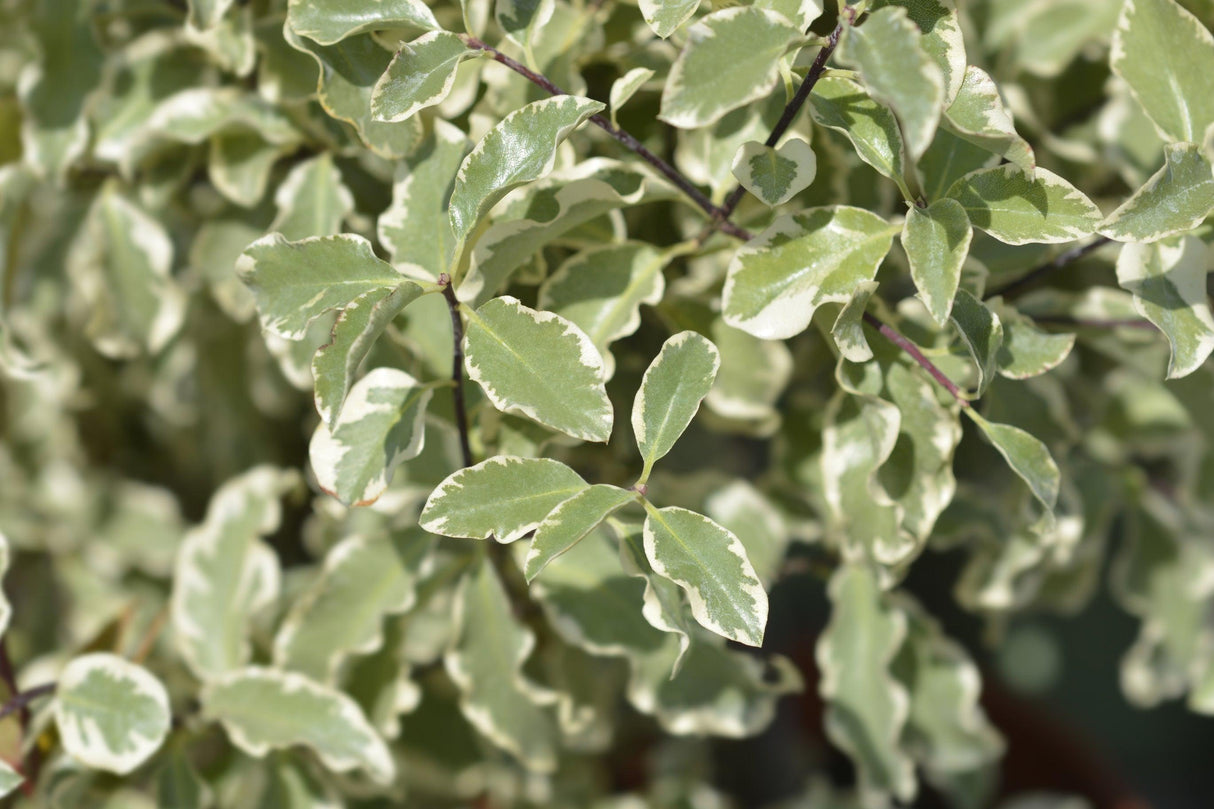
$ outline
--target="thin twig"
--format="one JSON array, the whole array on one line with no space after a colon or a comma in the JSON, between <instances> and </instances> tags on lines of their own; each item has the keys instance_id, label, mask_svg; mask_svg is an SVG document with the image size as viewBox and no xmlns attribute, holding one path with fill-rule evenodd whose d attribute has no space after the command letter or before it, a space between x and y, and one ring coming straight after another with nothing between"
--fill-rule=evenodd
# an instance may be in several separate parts
<instances>
[{"instance_id":1,"label":"thin twig","mask_svg":"<svg viewBox=\"0 0 1214 809\"><path fill-rule=\"evenodd\" d=\"M831 33L825 46L820 50L796 93L784 110L780 118L765 142L766 147L774 147L793 122L824 72L828 61L836 48L843 31L844 24L840 23ZM721 219L727 221L747 191L739 183L726 199L721 208ZM718 224L714 217L714 224Z\"/></svg>"},{"instance_id":2,"label":"thin twig","mask_svg":"<svg viewBox=\"0 0 1214 809\"><path fill-rule=\"evenodd\" d=\"M440 275L439 282L442 286L442 293L447 303L452 323L453 337L453 362L452 366L453 396L456 423L459 436L463 467L470 467L473 463L469 439L469 426L464 393L463 378L464 353L463 348L464 329L458 301L448 275L444 273Z\"/></svg>"},{"instance_id":3,"label":"thin twig","mask_svg":"<svg viewBox=\"0 0 1214 809\"><path fill-rule=\"evenodd\" d=\"M947 390L960 405L967 408L971 406L969 401L963 394L959 388L907 338L872 314L865 312L863 316L864 321L874 328L878 330L881 335L908 354L943 387Z\"/></svg>"},{"instance_id":4,"label":"thin twig","mask_svg":"<svg viewBox=\"0 0 1214 809\"><path fill-rule=\"evenodd\" d=\"M606 118L601 115L594 115L588 119L627 148L634 152L663 175L708 215L725 221L721 208L717 206L679 171L647 148L628 132L615 126ZM482 51L492 58L530 81L554 96L569 94L552 81L473 36L463 34L462 39L469 48ZM751 236L748 232L732 223L721 221L720 230L746 241Z\"/></svg>"},{"instance_id":5,"label":"thin twig","mask_svg":"<svg viewBox=\"0 0 1214 809\"><path fill-rule=\"evenodd\" d=\"M988 299L998 296L1002 296L1006 298L1018 293L1044 275L1055 270L1060 269L1074 262L1111 242L1110 238L1101 236L1089 243L1067 250L1048 261L1031 270L1023 276L1002 286L986 292L983 299Z\"/></svg>"},{"instance_id":6,"label":"thin twig","mask_svg":"<svg viewBox=\"0 0 1214 809\"><path fill-rule=\"evenodd\" d=\"M53 693L57 687L57 682L45 683L15 694L0 708L0 719L5 718L15 712L20 711L25 711L30 702Z\"/></svg>"}]
</instances>

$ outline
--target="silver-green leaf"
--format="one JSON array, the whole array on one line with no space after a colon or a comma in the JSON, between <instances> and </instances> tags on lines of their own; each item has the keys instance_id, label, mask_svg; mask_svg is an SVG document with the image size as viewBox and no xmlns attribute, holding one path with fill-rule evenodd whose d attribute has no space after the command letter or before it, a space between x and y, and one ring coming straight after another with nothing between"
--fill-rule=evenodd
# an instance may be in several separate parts
<instances>
[{"instance_id":1,"label":"silver-green leaf","mask_svg":"<svg viewBox=\"0 0 1214 809\"><path fill-rule=\"evenodd\" d=\"M381 30L411 28L420 31L439 30L440 26L426 3L421 0L289 0L287 22L294 31L322 45L331 45L351 36Z\"/></svg>"},{"instance_id":2,"label":"silver-green leaf","mask_svg":"<svg viewBox=\"0 0 1214 809\"><path fill-rule=\"evenodd\" d=\"M1107 237L1124 242L1153 242L1193 229L1214 210L1214 166L1196 143L1175 143L1164 146L1165 165L1126 201L1110 214L1100 226L1100 232Z\"/></svg>"},{"instance_id":3,"label":"silver-green leaf","mask_svg":"<svg viewBox=\"0 0 1214 809\"><path fill-rule=\"evenodd\" d=\"M965 412L976 423L1012 469L1029 487L1033 494L1046 510L1047 516L1051 517L1057 501L1060 484L1060 472L1046 445L1027 432L1014 426L989 422L971 408L966 408Z\"/></svg>"},{"instance_id":4,"label":"silver-green leaf","mask_svg":"<svg viewBox=\"0 0 1214 809\"><path fill-rule=\"evenodd\" d=\"M805 141L798 138L792 138L776 149L756 142L748 142L739 149L734 159L732 170L735 177L747 190L770 207L782 204L811 184L816 174L817 162L813 148Z\"/></svg>"},{"instance_id":5,"label":"silver-green leaf","mask_svg":"<svg viewBox=\"0 0 1214 809\"><path fill-rule=\"evenodd\" d=\"M627 504L636 500L636 492L605 484L597 484L584 489L556 506L538 526L526 558L524 571L528 581L532 580L554 559L567 551L589 534L610 515Z\"/></svg>"},{"instance_id":6,"label":"silver-green leaf","mask_svg":"<svg viewBox=\"0 0 1214 809\"><path fill-rule=\"evenodd\" d=\"M986 305L967 290L961 289L957 293L950 317L976 367L978 380L976 396L983 395L996 374L999 352L1003 342L1003 327L998 316Z\"/></svg>"},{"instance_id":7,"label":"silver-green leaf","mask_svg":"<svg viewBox=\"0 0 1214 809\"><path fill-rule=\"evenodd\" d=\"M933 318L942 326L947 322L960 281L962 267L968 254L972 235L972 226L963 207L955 200L944 198L934 202L926 208L912 207L908 210L901 239L910 267L911 276L922 300Z\"/></svg>"},{"instance_id":8,"label":"silver-green leaf","mask_svg":"<svg viewBox=\"0 0 1214 809\"><path fill-rule=\"evenodd\" d=\"M631 422L643 463L641 481L647 480L655 462L668 453L694 417L702 401L712 387L720 366L720 354L713 343L696 332L684 331L669 338L646 371L634 401Z\"/></svg>"},{"instance_id":9,"label":"silver-green leaf","mask_svg":"<svg viewBox=\"0 0 1214 809\"><path fill-rule=\"evenodd\" d=\"M693 15L699 6L702 0L637 0L645 21L659 37L664 39L668 37Z\"/></svg>"},{"instance_id":10,"label":"silver-green leaf","mask_svg":"<svg viewBox=\"0 0 1214 809\"><path fill-rule=\"evenodd\" d=\"M1030 145L1016 131L1010 114L1005 107L997 87L989 75L979 68L970 65L965 70L963 83L957 96L944 113L943 125L963 139L1007 159L1031 175L1036 167L1036 157Z\"/></svg>"},{"instance_id":11,"label":"silver-green leaf","mask_svg":"<svg viewBox=\"0 0 1214 809\"><path fill-rule=\"evenodd\" d=\"M1000 241L1014 245L1037 243L1061 243L1075 240L1092 233L1100 223L1103 216L1089 198L1064 179L1045 169L1037 169L1031 177L1013 163L993 168L977 170L958 179L948 191L947 196L960 202L974 226L981 228Z\"/></svg>"},{"instance_id":12,"label":"silver-green leaf","mask_svg":"<svg viewBox=\"0 0 1214 809\"><path fill-rule=\"evenodd\" d=\"M454 83L457 69L461 62L480 53L467 47L457 35L444 31L433 31L412 42L404 45L397 51L384 74L375 85L370 99L371 111L376 121L393 122L403 121L425 108L440 103L450 91Z\"/></svg>"},{"instance_id":13,"label":"silver-green leaf","mask_svg":"<svg viewBox=\"0 0 1214 809\"><path fill-rule=\"evenodd\" d=\"M826 76L816 84L810 99L810 110L815 123L841 133L851 141L858 157L883 175L900 183L904 180L904 140L896 118L888 107L870 97L862 85L846 77Z\"/></svg>"}]
</instances>

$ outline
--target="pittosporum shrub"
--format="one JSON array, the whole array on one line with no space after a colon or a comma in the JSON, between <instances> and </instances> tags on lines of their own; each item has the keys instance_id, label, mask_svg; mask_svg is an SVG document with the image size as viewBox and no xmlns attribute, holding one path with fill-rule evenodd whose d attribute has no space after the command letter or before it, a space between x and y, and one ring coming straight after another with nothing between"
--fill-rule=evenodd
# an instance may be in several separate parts
<instances>
[{"instance_id":1,"label":"pittosporum shrub","mask_svg":"<svg viewBox=\"0 0 1214 809\"><path fill-rule=\"evenodd\" d=\"M1209 3L1192 0L872 0L822 7L822 0L251 0L5 0L0 3L0 420L0 570L4 570L0 787L17 807L756 806L728 773L774 766L786 783L763 794L802 806L993 805L1006 741L980 705L979 649L956 642L906 584L914 568L944 554L962 560L952 597L998 643L1018 614L1077 611L1106 586L1142 627L1121 669L1126 698L1142 706L1182 697L1196 713L1214 712L1213 320L1207 290L1214 203L1214 41ZM714 757L713 739L758 735L795 693L822 704L821 722L783 745L780 762ZM770 595L829 599L829 618L767 639ZM827 742L851 765L826 764Z\"/></svg>"}]
</instances>

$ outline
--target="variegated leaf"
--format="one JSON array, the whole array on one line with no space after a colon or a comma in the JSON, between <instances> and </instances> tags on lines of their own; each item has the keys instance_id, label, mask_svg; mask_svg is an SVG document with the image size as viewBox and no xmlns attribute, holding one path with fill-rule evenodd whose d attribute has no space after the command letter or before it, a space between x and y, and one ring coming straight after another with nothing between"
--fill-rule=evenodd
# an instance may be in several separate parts
<instances>
[{"instance_id":1,"label":"variegated leaf","mask_svg":"<svg viewBox=\"0 0 1214 809\"><path fill-rule=\"evenodd\" d=\"M865 362L872 359L873 353L863 332L863 317L869 301L878 286L877 281L867 281L859 284L850 300L842 307L831 329L831 335L841 355L852 362Z\"/></svg>"},{"instance_id":2,"label":"variegated leaf","mask_svg":"<svg viewBox=\"0 0 1214 809\"><path fill-rule=\"evenodd\" d=\"M1038 329L1031 319L1021 314L1015 308L1003 304L997 299L990 302L1003 327L1004 338L998 354L999 374L1014 379L1024 379L1042 374L1059 365L1070 354L1075 342L1075 335L1050 333Z\"/></svg>"},{"instance_id":3,"label":"variegated leaf","mask_svg":"<svg viewBox=\"0 0 1214 809\"><path fill-rule=\"evenodd\" d=\"M957 180L949 190L947 196L960 202L974 226L982 229L1006 244L1059 243L1076 240L1093 232L1102 218L1099 209L1081 192L1064 179L1045 169L1037 169L1031 177L1016 165L1008 164L994 168L975 171Z\"/></svg>"},{"instance_id":4,"label":"variegated leaf","mask_svg":"<svg viewBox=\"0 0 1214 809\"><path fill-rule=\"evenodd\" d=\"M664 39L668 37L693 15L699 6L702 0L637 0L645 21L659 37Z\"/></svg>"},{"instance_id":5,"label":"variegated leaf","mask_svg":"<svg viewBox=\"0 0 1214 809\"><path fill-rule=\"evenodd\" d=\"M714 344L696 332L684 331L669 338L646 371L634 400L631 423L643 464L640 479L642 483L648 480L654 464L669 452L695 416L703 399L711 389L720 366L720 355Z\"/></svg>"},{"instance_id":6,"label":"variegated leaf","mask_svg":"<svg viewBox=\"0 0 1214 809\"><path fill-rule=\"evenodd\" d=\"M1100 226L1100 232L1107 237L1124 242L1153 242L1193 229L1214 210L1214 167L1198 145L1193 143L1174 143L1164 147L1165 165L1128 199L1108 216Z\"/></svg>"},{"instance_id":7,"label":"variegated leaf","mask_svg":"<svg viewBox=\"0 0 1214 809\"><path fill-rule=\"evenodd\" d=\"M501 543L513 542L541 524L553 509L567 499L587 488L587 484L569 467L555 460L498 456L451 474L432 492L420 517L420 525L428 531L445 536L478 539L494 538Z\"/></svg>"},{"instance_id":8,"label":"variegated leaf","mask_svg":"<svg viewBox=\"0 0 1214 809\"><path fill-rule=\"evenodd\" d=\"M354 701L344 693L316 682L301 674L250 666L230 672L223 677L205 685L200 696L203 718L221 723L234 745L252 757L265 757L270 751L301 745L312 749L326 768L336 772L362 770L375 782L382 785L392 782L396 772L395 764L387 747Z\"/></svg>"},{"instance_id":9,"label":"variegated leaf","mask_svg":"<svg viewBox=\"0 0 1214 809\"><path fill-rule=\"evenodd\" d=\"M963 207L957 201L946 198L935 201L924 209L914 205L908 210L901 239L910 266L911 276L922 300L935 321L942 326L947 323L960 282L962 267L968 255L972 236L972 226Z\"/></svg>"},{"instance_id":10,"label":"variegated leaf","mask_svg":"<svg viewBox=\"0 0 1214 809\"><path fill-rule=\"evenodd\" d=\"M1045 510L1048 523L1052 521L1060 486L1060 472L1046 445L1027 432L1015 426L989 422L972 409L966 407L965 411L1004 458L1013 471L1025 482Z\"/></svg>"},{"instance_id":11,"label":"variegated leaf","mask_svg":"<svg viewBox=\"0 0 1214 809\"><path fill-rule=\"evenodd\" d=\"M531 582L553 560L581 541L611 514L637 499L635 492L605 484L596 484L573 495L555 507L537 528L526 558L524 569L527 580Z\"/></svg>"},{"instance_id":12,"label":"variegated leaf","mask_svg":"<svg viewBox=\"0 0 1214 809\"><path fill-rule=\"evenodd\" d=\"M587 441L607 442L613 423L613 411L603 383L603 361L589 337L570 321L553 313L536 311L507 296L490 300L469 315L466 337L466 365L469 376L480 385L491 402L500 410L521 415L553 429Z\"/></svg>"},{"instance_id":13,"label":"variegated leaf","mask_svg":"<svg viewBox=\"0 0 1214 809\"><path fill-rule=\"evenodd\" d=\"M612 84L609 94L609 100L610 116L612 124L618 126L617 115L620 108L624 106L641 87L655 75L654 70L643 67L638 67L630 70Z\"/></svg>"},{"instance_id":14,"label":"variegated leaf","mask_svg":"<svg viewBox=\"0 0 1214 809\"><path fill-rule=\"evenodd\" d=\"M734 159L732 171L742 186L766 204L773 207L782 204L811 184L816 174L817 164L816 156L811 146L805 141L798 138L792 138L776 149L756 142L748 142L740 148Z\"/></svg>"},{"instance_id":15,"label":"variegated leaf","mask_svg":"<svg viewBox=\"0 0 1214 809\"><path fill-rule=\"evenodd\" d=\"M294 167L276 191L274 197L278 212L268 230L277 232L291 242L309 237L334 235L340 232L343 221L354 211L355 203L353 195L343 182L341 171L334 163L332 153L326 152Z\"/></svg>"},{"instance_id":16,"label":"variegated leaf","mask_svg":"<svg viewBox=\"0 0 1214 809\"><path fill-rule=\"evenodd\" d=\"M322 45L331 45L349 37L375 31L401 28L422 31L439 30L440 26L424 0L289 0L287 23L294 31Z\"/></svg>"},{"instance_id":17,"label":"variegated leaf","mask_svg":"<svg viewBox=\"0 0 1214 809\"><path fill-rule=\"evenodd\" d=\"M477 56L480 52L467 47L459 37L446 31L433 31L412 42L404 45L396 52L383 75L375 85L370 99L371 111L375 120L393 123L403 121L425 108L440 103L450 91L456 78L456 70L463 60Z\"/></svg>"},{"instance_id":18,"label":"variegated leaf","mask_svg":"<svg viewBox=\"0 0 1214 809\"><path fill-rule=\"evenodd\" d=\"M862 85L848 78L837 76L824 76L815 86L810 99L810 111L815 123L843 134L851 141L859 158L882 174L898 183L902 183L905 170L903 137L896 118L888 107L870 97Z\"/></svg>"},{"instance_id":19,"label":"variegated leaf","mask_svg":"<svg viewBox=\"0 0 1214 809\"><path fill-rule=\"evenodd\" d=\"M981 301L965 289L957 290L956 298L951 313L951 319L977 370L977 387L976 396L981 397L997 373L997 364L1004 337L1003 327L998 316Z\"/></svg>"},{"instance_id":20,"label":"variegated leaf","mask_svg":"<svg viewBox=\"0 0 1214 809\"><path fill-rule=\"evenodd\" d=\"M1016 131L1010 114L1005 107L997 87L989 75L979 68L971 65L965 68L964 81L956 98L944 112L943 125L961 138L1009 160L1031 176L1036 169L1036 158L1031 146Z\"/></svg>"}]
</instances>

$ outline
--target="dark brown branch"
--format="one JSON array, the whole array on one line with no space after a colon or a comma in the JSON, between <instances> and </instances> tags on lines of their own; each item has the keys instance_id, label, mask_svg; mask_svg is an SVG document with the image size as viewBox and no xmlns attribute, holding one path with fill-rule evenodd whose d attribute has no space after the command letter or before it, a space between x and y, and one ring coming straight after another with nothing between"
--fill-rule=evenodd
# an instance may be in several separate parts
<instances>
[{"instance_id":1,"label":"dark brown branch","mask_svg":"<svg viewBox=\"0 0 1214 809\"><path fill-rule=\"evenodd\" d=\"M1023 276L1002 286L986 292L983 299L988 299L998 296L1008 297L1017 294L1030 285L1043 275L1066 266L1111 242L1108 237L1101 236L1090 243L1073 248L1063 252L1046 262L1031 270Z\"/></svg>"},{"instance_id":2,"label":"dark brown branch","mask_svg":"<svg viewBox=\"0 0 1214 809\"><path fill-rule=\"evenodd\" d=\"M51 682L36 686L25 691L16 693L0 708L0 719L5 718L15 712L27 710L27 705L37 699L52 694L57 687L57 683Z\"/></svg>"},{"instance_id":3,"label":"dark brown branch","mask_svg":"<svg viewBox=\"0 0 1214 809\"><path fill-rule=\"evenodd\" d=\"M907 338L872 314L865 312L863 316L864 321L874 328L878 330L881 335L908 354L939 384L947 390L962 407L970 408L970 402L950 379L922 353L918 347Z\"/></svg>"},{"instance_id":4,"label":"dark brown branch","mask_svg":"<svg viewBox=\"0 0 1214 809\"><path fill-rule=\"evenodd\" d=\"M727 215L696 187L679 171L647 148L628 132L615 126L606 118L601 115L593 115L589 120L627 148L634 152L664 176L707 214L715 220L721 220L720 229L744 241L751 236L747 231L727 221ZM543 89L552 95L568 95L565 91L547 78L475 37L464 35L462 39L469 48L482 51L498 62L509 68Z\"/></svg>"},{"instance_id":5,"label":"dark brown branch","mask_svg":"<svg viewBox=\"0 0 1214 809\"><path fill-rule=\"evenodd\" d=\"M463 347L464 329L458 301L448 275L444 273L438 279L443 288L442 293L447 303L451 319L453 334L453 359L452 370L454 413L459 437L463 468L474 464L469 440L469 426L464 392L463 377L464 354Z\"/></svg>"},{"instance_id":6,"label":"dark brown branch","mask_svg":"<svg viewBox=\"0 0 1214 809\"><path fill-rule=\"evenodd\" d=\"M774 147L793 122L824 72L827 63L837 46L844 27L842 22L830 34L827 44L820 50L796 93L785 108L779 120L765 142L767 147ZM739 183L726 199L722 207L721 219L727 221L747 191Z\"/></svg>"}]
</instances>

